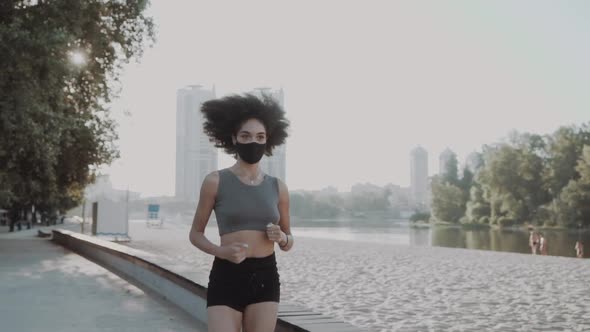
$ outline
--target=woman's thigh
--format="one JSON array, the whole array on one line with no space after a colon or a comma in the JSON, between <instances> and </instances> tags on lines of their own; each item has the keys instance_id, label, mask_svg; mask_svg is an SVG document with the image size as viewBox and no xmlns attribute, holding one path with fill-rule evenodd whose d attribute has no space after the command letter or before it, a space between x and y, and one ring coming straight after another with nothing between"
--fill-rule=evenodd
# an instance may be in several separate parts
<instances>
[{"instance_id":1,"label":"woman's thigh","mask_svg":"<svg viewBox=\"0 0 590 332\"><path fill-rule=\"evenodd\" d=\"M278 302L261 302L259 303L251 304L246 307L243 316L243 332L273 332L275 329L278 312Z\"/></svg>"},{"instance_id":2,"label":"woman's thigh","mask_svg":"<svg viewBox=\"0 0 590 332\"><path fill-rule=\"evenodd\" d=\"M208 314L208 321L207 323L209 332L240 332L242 322L243 314L240 312L227 306L217 305L219 306L211 306L207 308Z\"/></svg>"}]
</instances>

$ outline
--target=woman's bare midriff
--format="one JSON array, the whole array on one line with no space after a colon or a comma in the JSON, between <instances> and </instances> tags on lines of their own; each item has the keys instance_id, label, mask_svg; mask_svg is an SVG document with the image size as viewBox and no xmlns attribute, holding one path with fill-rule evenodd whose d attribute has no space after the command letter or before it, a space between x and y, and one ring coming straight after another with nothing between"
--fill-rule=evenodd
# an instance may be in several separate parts
<instances>
[{"instance_id":1,"label":"woman's bare midriff","mask_svg":"<svg viewBox=\"0 0 590 332\"><path fill-rule=\"evenodd\" d=\"M221 245L230 245L233 243L245 243L249 245L246 253L246 257L265 257L271 255L274 251L274 242L268 239L266 232L251 230L244 230L221 235Z\"/></svg>"}]
</instances>

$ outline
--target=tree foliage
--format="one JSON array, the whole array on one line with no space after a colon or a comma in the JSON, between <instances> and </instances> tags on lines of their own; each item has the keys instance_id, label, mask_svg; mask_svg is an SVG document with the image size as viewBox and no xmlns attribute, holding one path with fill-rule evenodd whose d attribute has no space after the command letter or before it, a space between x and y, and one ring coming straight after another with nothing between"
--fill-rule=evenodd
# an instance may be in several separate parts
<instances>
[{"instance_id":1,"label":"tree foliage","mask_svg":"<svg viewBox=\"0 0 590 332\"><path fill-rule=\"evenodd\" d=\"M444 176L432 184L434 216L444 221L476 223L487 223L505 226L528 223L552 226L573 227L579 225L590 226L590 125L584 124L580 126L561 127L551 135L543 136L532 134L512 132L505 142L483 146L483 164L475 175L465 170L455 189ZM466 202L461 216L457 219L459 203L463 198ZM463 190L464 195L461 199L458 189Z\"/></svg>"},{"instance_id":2,"label":"tree foliage","mask_svg":"<svg viewBox=\"0 0 590 332\"><path fill-rule=\"evenodd\" d=\"M455 185L448 182L437 176L432 179L432 193L433 197L432 206L432 214L438 221L455 222L459 222L460 218L464 215L464 203L465 205L464 195L461 189Z\"/></svg>"},{"instance_id":3,"label":"tree foliage","mask_svg":"<svg viewBox=\"0 0 590 332\"><path fill-rule=\"evenodd\" d=\"M72 0L26 1L7 0L0 3L0 65L3 69L0 80L0 204L13 210L14 218L19 218L23 211L30 211L33 206L39 211L54 215L57 210L64 211L81 203L83 188L93 180L95 170L101 165L110 163L118 157L116 126L110 115L108 104L118 93L117 82L123 64L140 57L147 42L154 41L153 20L143 15L148 1L76 1Z\"/></svg>"}]
</instances>

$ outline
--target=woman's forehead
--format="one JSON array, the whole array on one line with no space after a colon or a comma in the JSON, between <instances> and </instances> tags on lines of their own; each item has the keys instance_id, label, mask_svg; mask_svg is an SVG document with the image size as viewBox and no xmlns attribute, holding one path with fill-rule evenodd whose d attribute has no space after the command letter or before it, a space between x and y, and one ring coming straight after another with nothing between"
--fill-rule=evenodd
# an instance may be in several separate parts
<instances>
[{"instance_id":1,"label":"woman's forehead","mask_svg":"<svg viewBox=\"0 0 590 332\"><path fill-rule=\"evenodd\" d=\"M252 119L248 120L243 124L239 130L239 133L245 132L253 134L266 133L265 127L264 126L259 120L255 119Z\"/></svg>"}]
</instances>

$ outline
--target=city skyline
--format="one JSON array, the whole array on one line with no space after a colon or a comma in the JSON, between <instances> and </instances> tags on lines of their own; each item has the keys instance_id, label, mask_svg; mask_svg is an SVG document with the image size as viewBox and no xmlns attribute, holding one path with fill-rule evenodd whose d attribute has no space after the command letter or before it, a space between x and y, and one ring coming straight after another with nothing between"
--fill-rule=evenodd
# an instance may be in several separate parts
<instances>
[{"instance_id":1,"label":"city skyline","mask_svg":"<svg viewBox=\"0 0 590 332\"><path fill-rule=\"evenodd\" d=\"M447 148L453 149L461 164L468 154L507 137L512 129L548 135L563 125L587 122L590 103L583 88L590 78L590 48L584 42L590 34L589 24L580 14L589 5L578 1L576 6L539 1L524 1L518 4L493 3L486 6L473 2L440 3L436 2L354 3L335 2L283 4L255 1L239 4L229 13L223 5L189 1L153 1L149 11L158 26L158 40L152 49L146 49L141 62L125 65L121 81L121 98L112 103L113 116L119 123L119 142L121 158L101 171L110 175L115 187L126 188L148 195L175 195L175 91L180 87L192 84L215 85L217 98L232 93L244 93L262 85L284 90L287 115L292 124L288 140L287 184L291 190L304 189L312 190L333 186L345 192L357 183L410 185L409 150L418 145L425 147L431 156L437 156ZM429 177L438 171L438 158L429 158ZM220 153L219 167L227 167L232 158ZM330 17L330 24L325 25L325 17Z\"/></svg>"},{"instance_id":2,"label":"city skyline","mask_svg":"<svg viewBox=\"0 0 590 332\"><path fill-rule=\"evenodd\" d=\"M205 134L202 129L204 121L204 117L200 110L201 105L207 101L216 98L216 93L214 88L208 90L200 85L193 85L179 89L177 93L176 130L175 132L176 146L175 197L180 200L187 201L196 201L200 195L200 186L207 174L217 169L218 165L218 150Z\"/></svg>"}]
</instances>

